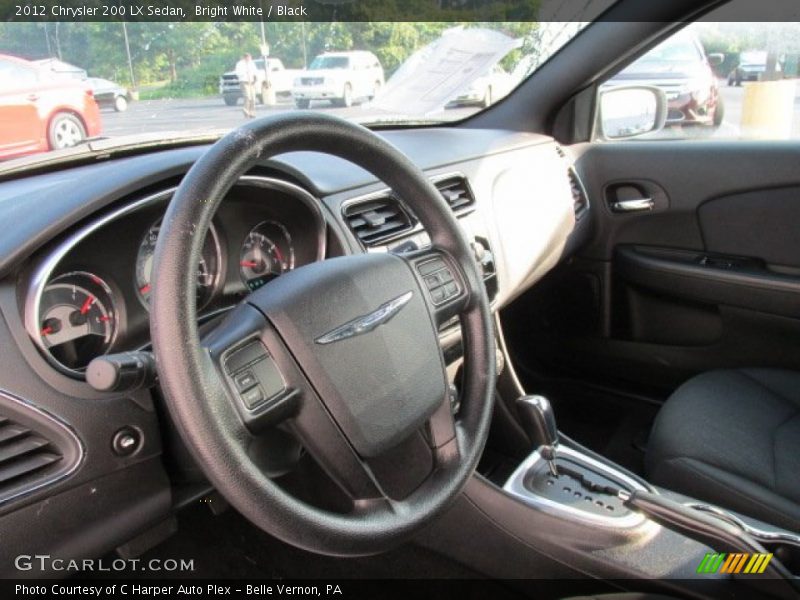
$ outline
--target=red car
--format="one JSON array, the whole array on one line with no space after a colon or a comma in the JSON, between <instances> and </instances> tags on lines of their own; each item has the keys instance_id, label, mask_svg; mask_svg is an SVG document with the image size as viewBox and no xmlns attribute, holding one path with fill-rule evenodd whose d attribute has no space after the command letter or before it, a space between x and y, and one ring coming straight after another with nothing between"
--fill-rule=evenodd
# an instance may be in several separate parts
<instances>
[{"instance_id":1,"label":"red car","mask_svg":"<svg viewBox=\"0 0 800 600\"><path fill-rule=\"evenodd\" d=\"M70 147L87 138L99 135L102 127L99 109L91 91L80 81L54 78L29 61L6 55L0 55L0 122L4 123L0 130L0 159Z\"/></svg>"}]
</instances>

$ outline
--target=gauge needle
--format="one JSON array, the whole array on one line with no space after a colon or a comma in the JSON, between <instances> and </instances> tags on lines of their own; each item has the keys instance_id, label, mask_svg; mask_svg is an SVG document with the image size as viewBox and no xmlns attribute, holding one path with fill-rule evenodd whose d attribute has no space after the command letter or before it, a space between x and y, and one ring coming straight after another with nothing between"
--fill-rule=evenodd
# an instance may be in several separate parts
<instances>
[{"instance_id":1,"label":"gauge needle","mask_svg":"<svg viewBox=\"0 0 800 600\"><path fill-rule=\"evenodd\" d=\"M250 260L244 260L240 261L240 266L248 268L253 268L258 266L258 262Z\"/></svg>"},{"instance_id":2,"label":"gauge needle","mask_svg":"<svg viewBox=\"0 0 800 600\"><path fill-rule=\"evenodd\" d=\"M88 296L84 302L80 309L80 314L85 315L90 309L92 305L96 299L94 296Z\"/></svg>"},{"instance_id":3,"label":"gauge needle","mask_svg":"<svg viewBox=\"0 0 800 600\"><path fill-rule=\"evenodd\" d=\"M48 327L44 327L41 331L41 335L44 336L53 333L53 328L50 326L46 326Z\"/></svg>"},{"instance_id":4,"label":"gauge needle","mask_svg":"<svg viewBox=\"0 0 800 600\"><path fill-rule=\"evenodd\" d=\"M151 291L151 286L150 284L146 284L139 289L139 291L141 294L145 294Z\"/></svg>"}]
</instances>

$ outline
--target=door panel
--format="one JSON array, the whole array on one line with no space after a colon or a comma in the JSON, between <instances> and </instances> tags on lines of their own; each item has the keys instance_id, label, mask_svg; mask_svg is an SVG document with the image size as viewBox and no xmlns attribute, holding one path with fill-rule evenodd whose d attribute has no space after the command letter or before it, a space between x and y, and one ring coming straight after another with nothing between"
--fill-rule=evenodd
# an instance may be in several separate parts
<instances>
[{"instance_id":1,"label":"door panel","mask_svg":"<svg viewBox=\"0 0 800 600\"><path fill-rule=\"evenodd\" d=\"M578 256L565 263L503 313L507 335L522 367L545 378L559 377L584 381L625 392L661 398L693 374L715 368L741 366L774 366L800 370L800 151L799 142L707 141L631 142L588 145L578 162L578 169L591 200L594 236ZM649 197L654 200L649 210L616 213L613 206L622 193L626 198Z\"/></svg>"}]
</instances>

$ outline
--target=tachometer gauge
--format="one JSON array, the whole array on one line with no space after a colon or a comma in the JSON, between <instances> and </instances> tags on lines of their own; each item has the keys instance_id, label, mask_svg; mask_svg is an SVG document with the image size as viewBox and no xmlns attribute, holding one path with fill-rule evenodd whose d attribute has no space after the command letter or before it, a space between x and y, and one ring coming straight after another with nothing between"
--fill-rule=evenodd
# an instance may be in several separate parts
<instances>
[{"instance_id":1,"label":"tachometer gauge","mask_svg":"<svg viewBox=\"0 0 800 600\"><path fill-rule=\"evenodd\" d=\"M114 340L117 329L117 315L111 291L107 284L97 276L86 272L71 272L55 278L44 288L39 307L39 335L44 349L59 363L68 369L78 371L84 369L92 359L106 353Z\"/></svg>"},{"instance_id":2,"label":"tachometer gauge","mask_svg":"<svg viewBox=\"0 0 800 600\"><path fill-rule=\"evenodd\" d=\"M201 257L197 267L197 277L196 284L198 309L202 308L210 301L217 283L221 261L220 256L220 248L216 232L212 224L205 239ZM153 264L153 258L161 224L161 219L150 227L140 243L136 263L136 292L145 307L149 309L149 302L153 284L151 279Z\"/></svg>"},{"instance_id":3,"label":"tachometer gauge","mask_svg":"<svg viewBox=\"0 0 800 600\"><path fill-rule=\"evenodd\" d=\"M239 260L241 278L251 291L262 286L270 280L294 268L294 250L289 233L283 225L274 221L264 221L252 229L243 242Z\"/></svg>"}]
</instances>

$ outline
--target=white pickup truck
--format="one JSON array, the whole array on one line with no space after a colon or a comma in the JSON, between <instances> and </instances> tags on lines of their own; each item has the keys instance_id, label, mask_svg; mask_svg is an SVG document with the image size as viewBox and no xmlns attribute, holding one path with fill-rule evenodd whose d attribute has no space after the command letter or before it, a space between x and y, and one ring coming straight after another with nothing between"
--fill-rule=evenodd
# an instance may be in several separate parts
<instances>
[{"instance_id":1,"label":"white pickup truck","mask_svg":"<svg viewBox=\"0 0 800 600\"><path fill-rule=\"evenodd\" d=\"M256 92L258 101L264 104L268 95L268 85L272 88L276 96L291 96L294 78L302 72L302 70L286 69L280 59L274 58L258 58L254 60L257 71ZM234 107L242 96L238 78L234 69L220 76L219 91L226 105Z\"/></svg>"}]
</instances>

